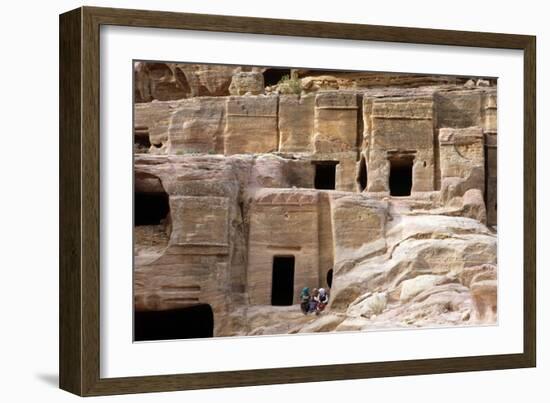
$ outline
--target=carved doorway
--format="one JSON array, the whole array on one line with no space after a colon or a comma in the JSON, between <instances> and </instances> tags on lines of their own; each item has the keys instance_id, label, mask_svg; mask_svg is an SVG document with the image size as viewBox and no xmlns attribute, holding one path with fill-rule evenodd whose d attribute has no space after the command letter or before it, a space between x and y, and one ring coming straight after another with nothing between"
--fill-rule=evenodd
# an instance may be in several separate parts
<instances>
[{"instance_id":1,"label":"carved doorway","mask_svg":"<svg viewBox=\"0 0 550 403\"><path fill-rule=\"evenodd\" d=\"M273 259L272 286L271 304L277 306L287 306L293 304L294 296L294 284L295 262L295 256L275 256Z\"/></svg>"}]
</instances>

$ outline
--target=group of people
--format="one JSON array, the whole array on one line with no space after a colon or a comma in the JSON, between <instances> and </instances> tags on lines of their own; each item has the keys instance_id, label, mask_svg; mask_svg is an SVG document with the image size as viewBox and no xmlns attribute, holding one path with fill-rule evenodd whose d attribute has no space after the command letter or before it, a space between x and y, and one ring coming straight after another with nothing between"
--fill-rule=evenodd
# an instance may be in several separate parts
<instances>
[{"instance_id":1,"label":"group of people","mask_svg":"<svg viewBox=\"0 0 550 403\"><path fill-rule=\"evenodd\" d=\"M314 313L318 315L324 310L329 301L329 296L327 292L323 287L319 289L315 288L310 292L309 287L304 287L301 292L300 297L301 304L300 304L302 312L306 315L310 313Z\"/></svg>"}]
</instances>

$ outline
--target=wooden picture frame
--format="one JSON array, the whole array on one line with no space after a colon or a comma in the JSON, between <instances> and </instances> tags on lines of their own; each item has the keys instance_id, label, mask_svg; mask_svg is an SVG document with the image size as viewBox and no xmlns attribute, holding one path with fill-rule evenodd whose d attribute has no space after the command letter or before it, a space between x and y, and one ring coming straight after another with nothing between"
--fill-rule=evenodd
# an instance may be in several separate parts
<instances>
[{"instance_id":1,"label":"wooden picture frame","mask_svg":"<svg viewBox=\"0 0 550 403\"><path fill-rule=\"evenodd\" d=\"M534 36L320 22L239 17L87 7L83 7L60 15L60 318L60 388L84 396L272 384L306 382L394 376L533 367L536 363L536 150L535 146L536 76L536 42ZM99 90L99 38L101 25L111 25L311 37L509 49L518 49L524 51L524 173L523 316L523 354L512 354L318 366L116 378L100 378L99 253L100 235L99 194L100 179L99 116L100 111Z\"/></svg>"}]
</instances>

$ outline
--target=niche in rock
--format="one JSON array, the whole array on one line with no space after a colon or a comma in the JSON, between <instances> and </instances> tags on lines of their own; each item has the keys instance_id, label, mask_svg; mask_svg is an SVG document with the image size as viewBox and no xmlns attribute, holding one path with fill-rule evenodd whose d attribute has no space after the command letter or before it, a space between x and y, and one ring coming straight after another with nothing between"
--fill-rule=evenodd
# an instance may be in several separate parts
<instances>
[{"instance_id":1,"label":"niche in rock","mask_svg":"<svg viewBox=\"0 0 550 403\"><path fill-rule=\"evenodd\" d=\"M135 226L156 225L161 225L167 217L169 213L169 198L166 192L135 192L134 205L134 222Z\"/></svg>"},{"instance_id":2,"label":"niche in rock","mask_svg":"<svg viewBox=\"0 0 550 403\"><path fill-rule=\"evenodd\" d=\"M331 269L327 272L326 281L329 288L333 287L332 286L333 280L333 269Z\"/></svg>"},{"instance_id":3,"label":"niche in rock","mask_svg":"<svg viewBox=\"0 0 550 403\"><path fill-rule=\"evenodd\" d=\"M360 192L362 192L366 189L367 185L368 176L367 175L367 170L366 161L363 155L360 160L359 167L359 173L357 182L358 182Z\"/></svg>"},{"instance_id":4,"label":"niche in rock","mask_svg":"<svg viewBox=\"0 0 550 403\"><path fill-rule=\"evenodd\" d=\"M212 309L209 304L198 304L192 306L175 309L159 311L136 311L134 314L134 341L170 340L213 337L214 323L214 317Z\"/></svg>"},{"instance_id":5,"label":"niche in rock","mask_svg":"<svg viewBox=\"0 0 550 403\"><path fill-rule=\"evenodd\" d=\"M272 86L278 84L281 79L285 76L286 76L290 77L291 73L289 69L268 68L263 74L264 78L264 85L267 86Z\"/></svg>"},{"instance_id":6,"label":"niche in rock","mask_svg":"<svg viewBox=\"0 0 550 403\"><path fill-rule=\"evenodd\" d=\"M339 162L337 161L320 161L314 162L315 168L315 174L314 185L316 189L333 190L335 189L336 181L336 167Z\"/></svg>"}]
</instances>

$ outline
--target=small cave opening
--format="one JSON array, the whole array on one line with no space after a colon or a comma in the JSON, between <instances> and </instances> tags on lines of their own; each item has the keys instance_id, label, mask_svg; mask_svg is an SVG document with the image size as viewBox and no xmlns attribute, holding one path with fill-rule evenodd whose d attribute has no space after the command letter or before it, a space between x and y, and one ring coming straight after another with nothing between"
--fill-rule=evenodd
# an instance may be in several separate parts
<instances>
[{"instance_id":1,"label":"small cave opening","mask_svg":"<svg viewBox=\"0 0 550 403\"><path fill-rule=\"evenodd\" d=\"M360 192L363 192L367 187L367 179L368 181L367 170L366 161L364 157L362 156L360 160L359 170L358 181Z\"/></svg>"},{"instance_id":2,"label":"small cave opening","mask_svg":"<svg viewBox=\"0 0 550 403\"><path fill-rule=\"evenodd\" d=\"M170 211L169 202L169 195L165 192L144 192L136 191L134 195L134 226L160 225L164 223Z\"/></svg>"},{"instance_id":3,"label":"small cave opening","mask_svg":"<svg viewBox=\"0 0 550 403\"><path fill-rule=\"evenodd\" d=\"M206 338L213 337L214 329L214 316L212 308L209 304L198 304L192 306L174 309L158 311L134 311L134 341L174 340L179 339Z\"/></svg>"},{"instance_id":4,"label":"small cave opening","mask_svg":"<svg viewBox=\"0 0 550 403\"><path fill-rule=\"evenodd\" d=\"M288 306L293 304L294 296L294 284L295 262L295 256L274 256L273 261L272 281L271 304L275 306Z\"/></svg>"},{"instance_id":5,"label":"small cave opening","mask_svg":"<svg viewBox=\"0 0 550 403\"><path fill-rule=\"evenodd\" d=\"M150 173L137 170L134 174L134 228L133 235L135 255L160 253L168 246L171 230L171 222L169 200L169 196L166 192L160 178Z\"/></svg>"},{"instance_id":6,"label":"small cave opening","mask_svg":"<svg viewBox=\"0 0 550 403\"><path fill-rule=\"evenodd\" d=\"M148 151L151 146L148 127L143 126L139 126L134 128L134 149L136 153L144 153L148 152Z\"/></svg>"},{"instance_id":7,"label":"small cave opening","mask_svg":"<svg viewBox=\"0 0 550 403\"><path fill-rule=\"evenodd\" d=\"M290 69L276 68L269 68L264 71L263 75L264 79L264 86L272 86L278 84L281 79L285 76L288 76L290 79L291 73Z\"/></svg>"},{"instance_id":8,"label":"small cave opening","mask_svg":"<svg viewBox=\"0 0 550 403\"><path fill-rule=\"evenodd\" d=\"M315 168L315 172L314 185L315 189L334 190L336 185L336 167L339 162L337 161L320 161L318 162L314 162Z\"/></svg>"},{"instance_id":9,"label":"small cave opening","mask_svg":"<svg viewBox=\"0 0 550 403\"><path fill-rule=\"evenodd\" d=\"M326 278L326 280L328 287L329 288L333 287L332 286L333 280L333 269L330 269L327 273Z\"/></svg>"},{"instance_id":10,"label":"small cave opening","mask_svg":"<svg viewBox=\"0 0 550 403\"><path fill-rule=\"evenodd\" d=\"M410 196L412 187L412 179L413 157L407 156L401 156L403 157L391 158L390 161L390 175L389 179L390 195L393 196Z\"/></svg>"}]
</instances>

